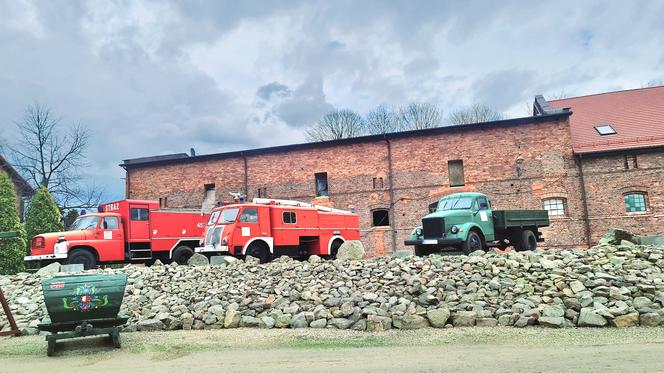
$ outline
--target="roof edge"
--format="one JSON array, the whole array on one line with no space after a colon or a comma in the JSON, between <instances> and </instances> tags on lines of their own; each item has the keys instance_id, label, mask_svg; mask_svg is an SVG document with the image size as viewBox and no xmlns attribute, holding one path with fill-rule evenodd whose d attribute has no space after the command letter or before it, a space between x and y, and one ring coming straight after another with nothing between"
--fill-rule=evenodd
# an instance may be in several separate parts
<instances>
[{"instance_id":1,"label":"roof edge","mask_svg":"<svg viewBox=\"0 0 664 373\"><path fill-rule=\"evenodd\" d=\"M144 157L124 160L119 166L125 169L182 162L187 163L228 158L239 157L304 149L371 142L379 140L386 140L459 131L482 129L494 127L530 124L552 121L565 118L572 114L571 110L562 109L558 111L532 116L477 123L447 126L374 135L369 135L357 137L317 142L292 144L244 150L183 157L178 155L187 153L180 153L165 155L163 159L154 159L160 157Z\"/></svg>"}]
</instances>

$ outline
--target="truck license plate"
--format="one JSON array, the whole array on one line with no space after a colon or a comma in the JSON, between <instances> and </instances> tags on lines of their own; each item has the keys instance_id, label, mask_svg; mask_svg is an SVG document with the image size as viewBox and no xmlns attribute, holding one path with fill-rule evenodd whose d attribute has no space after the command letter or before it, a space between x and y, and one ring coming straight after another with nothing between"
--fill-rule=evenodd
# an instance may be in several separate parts
<instances>
[{"instance_id":1,"label":"truck license plate","mask_svg":"<svg viewBox=\"0 0 664 373\"><path fill-rule=\"evenodd\" d=\"M425 239L421 242L424 244L436 244L438 243L436 239Z\"/></svg>"}]
</instances>

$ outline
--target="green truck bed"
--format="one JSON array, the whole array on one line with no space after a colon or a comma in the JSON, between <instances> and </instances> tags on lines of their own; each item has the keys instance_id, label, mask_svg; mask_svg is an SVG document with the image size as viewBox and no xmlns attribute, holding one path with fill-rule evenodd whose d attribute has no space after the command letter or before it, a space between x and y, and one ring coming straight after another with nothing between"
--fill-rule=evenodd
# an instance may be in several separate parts
<instances>
[{"instance_id":1,"label":"green truck bed","mask_svg":"<svg viewBox=\"0 0 664 373\"><path fill-rule=\"evenodd\" d=\"M494 225L494 229L498 230L517 227L544 227L549 226L549 221L548 212L545 210L494 210L493 213Z\"/></svg>"}]
</instances>

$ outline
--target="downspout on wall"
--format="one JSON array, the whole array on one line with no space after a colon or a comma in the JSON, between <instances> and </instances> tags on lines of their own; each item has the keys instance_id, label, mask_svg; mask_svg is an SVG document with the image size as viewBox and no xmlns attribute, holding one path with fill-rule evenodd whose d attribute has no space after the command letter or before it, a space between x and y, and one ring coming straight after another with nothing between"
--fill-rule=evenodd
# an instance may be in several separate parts
<instances>
[{"instance_id":1,"label":"downspout on wall","mask_svg":"<svg viewBox=\"0 0 664 373\"><path fill-rule=\"evenodd\" d=\"M391 142L385 135L385 139L387 146L388 175L389 202L389 217L391 224L391 253L397 252L397 244L396 246L397 235L395 215L395 210L394 212L395 204L394 191L393 176L392 155Z\"/></svg>"},{"instance_id":2,"label":"downspout on wall","mask_svg":"<svg viewBox=\"0 0 664 373\"><path fill-rule=\"evenodd\" d=\"M579 172L580 189L581 195L581 199L583 203L585 232L586 238L586 242L589 248L590 248L592 244L591 229L590 223L589 212L587 201L587 196L585 184L585 180L583 171L582 160L582 155L578 153L575 157L576 162Z\"/></svg>"},{"instance_id":3,"label":"downspout on wall","mask_svg":"<svg viewBox=\"0 0 664 373\"><path fill-rule=\"evenodd\" d=\"M241 156L243 159L243 166L244 174L243 183L244 189L243 191L245 198L249 198L248 195L248 163L247 158L244 152L241 152Z\"/></svg>"}]
</instances>

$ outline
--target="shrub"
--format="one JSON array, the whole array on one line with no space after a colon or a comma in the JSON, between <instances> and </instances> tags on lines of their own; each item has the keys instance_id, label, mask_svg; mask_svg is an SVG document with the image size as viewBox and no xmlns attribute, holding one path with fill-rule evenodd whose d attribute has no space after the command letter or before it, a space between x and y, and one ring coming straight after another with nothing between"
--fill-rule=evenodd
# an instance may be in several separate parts
<instances>
[{"instance_id":1,"label":"shrub","mask_svg":"<svg viewBox=\"0 0 664 373\"><path fill-rule=\"evenodd\" d=\"M27 210L26 219L27 242L29 246L34 236L43 233L64 231L63 224L61 220L61 216L60 211L48 190L44 187L41 187L32 198Z\"/></svg>"},{"instance_id":2,"label":"shrub","mask_svg":"<svg viewBox=\"0 0 664 373\"><path fill-rule=\"evenodd\" d=\"M26 233L24 228L21 224L17 208L17 196L14 189L14 186L9 176L4 172L0 171L0 232L14 231L19 233L18 237L12 238L0 238L0 274L13 274L24 270L24 263L23 259L26 246Z\"/></svg>"}]
</instances>

